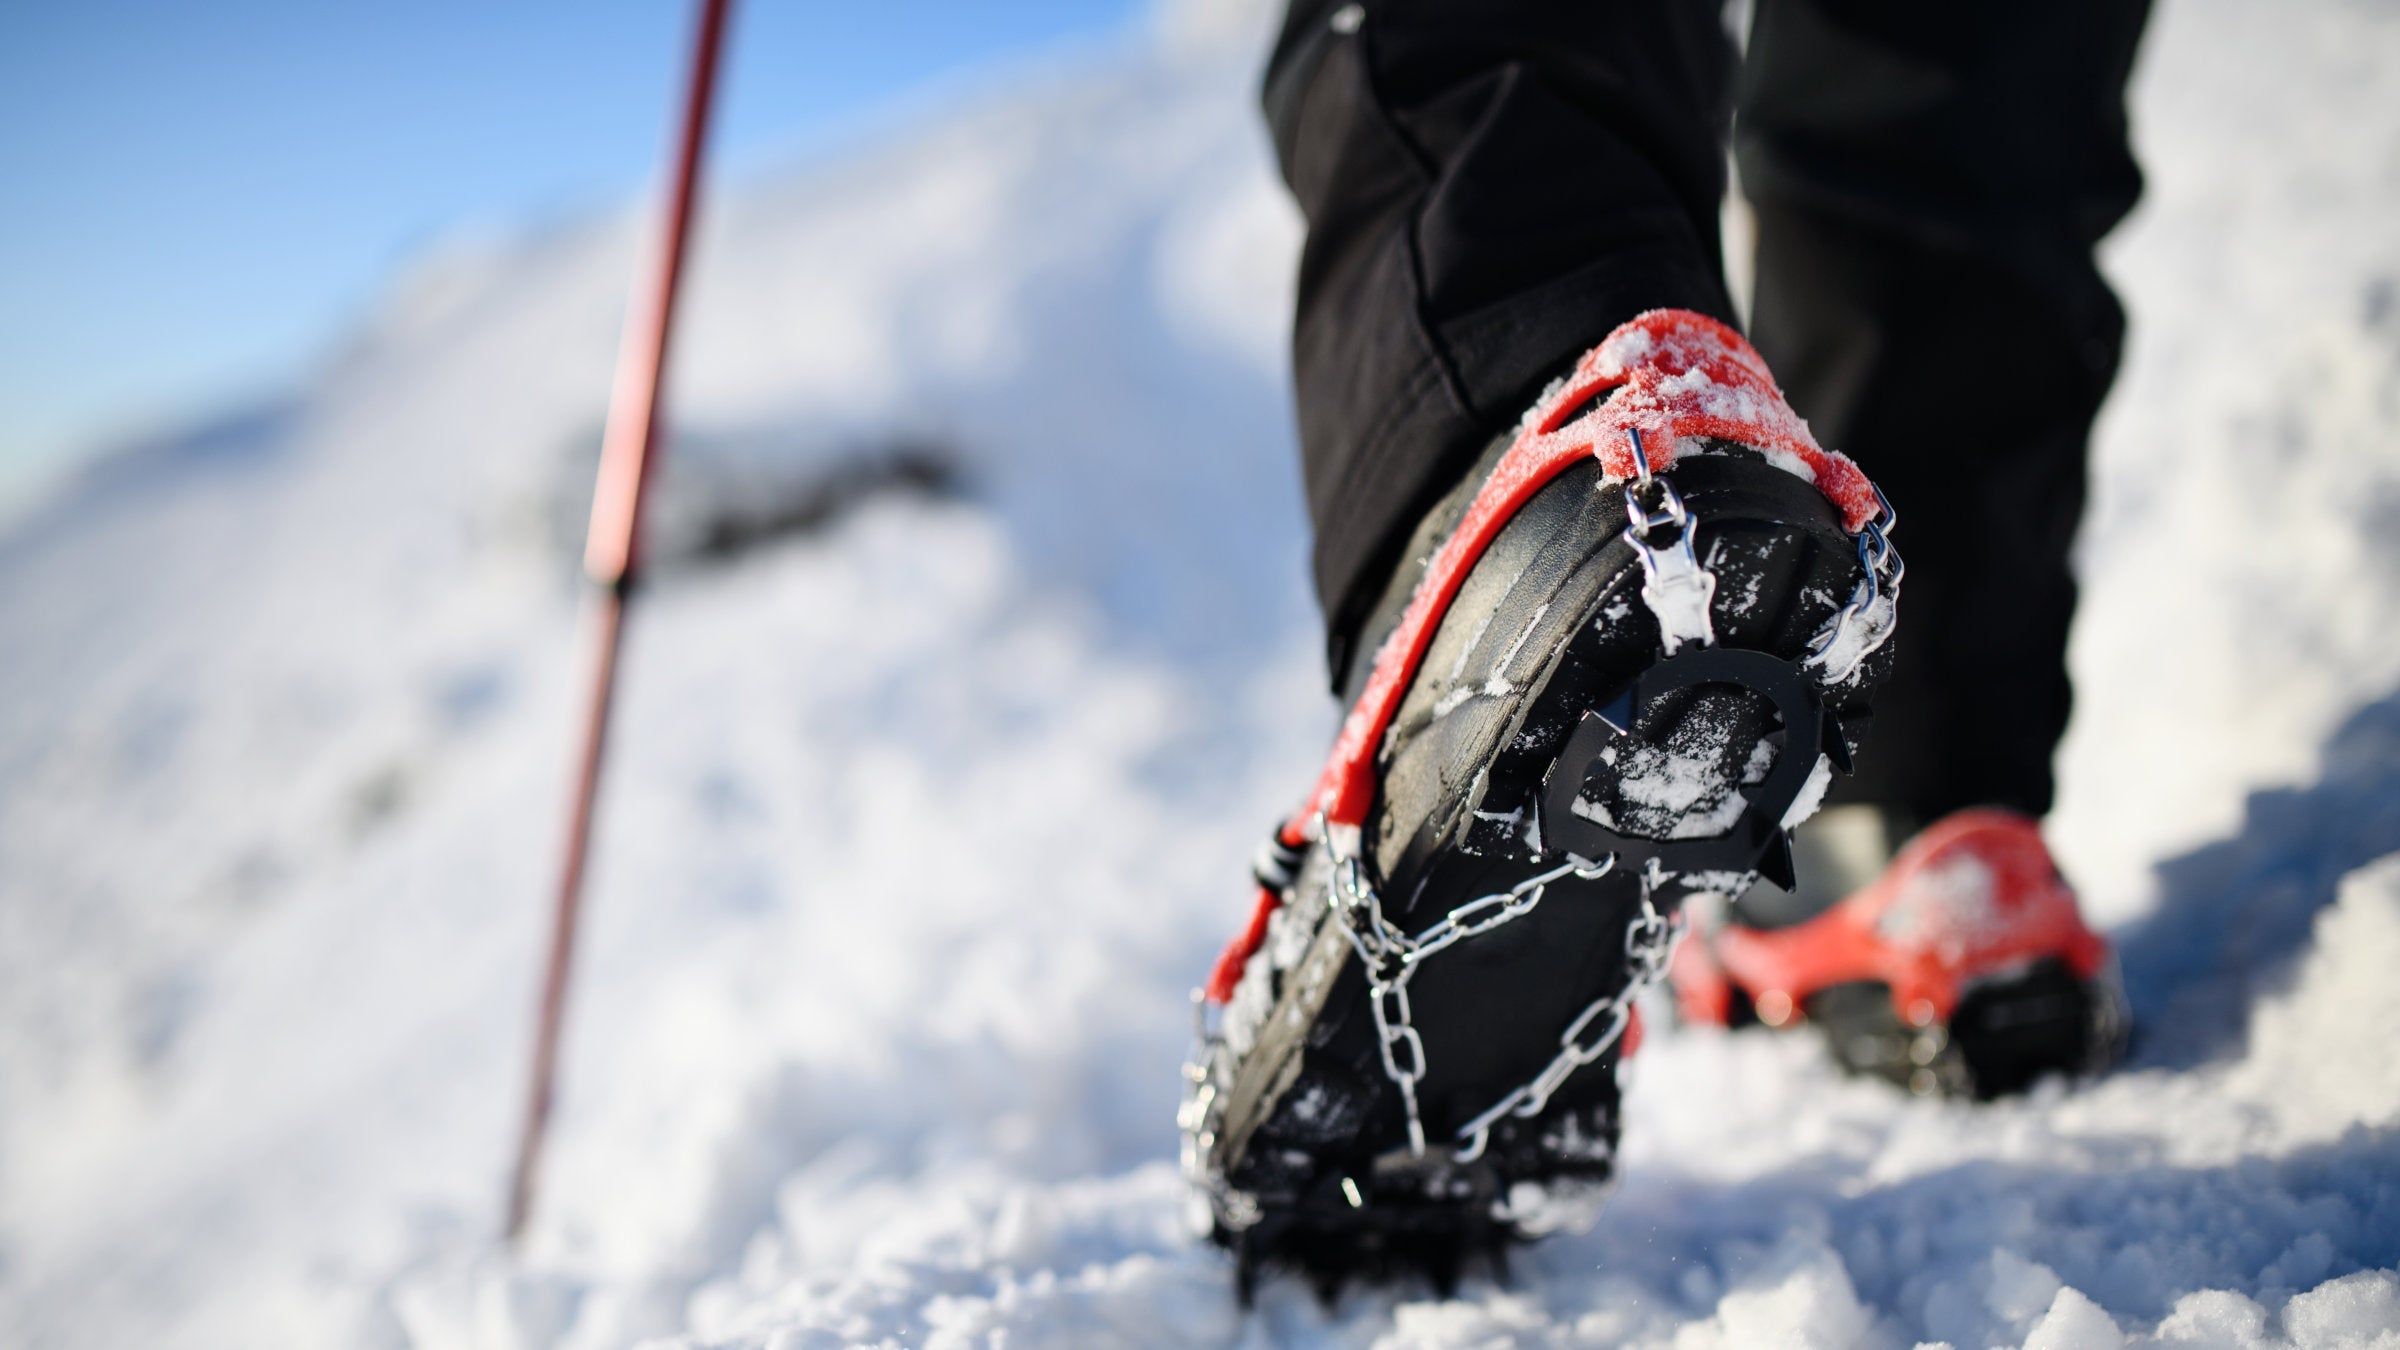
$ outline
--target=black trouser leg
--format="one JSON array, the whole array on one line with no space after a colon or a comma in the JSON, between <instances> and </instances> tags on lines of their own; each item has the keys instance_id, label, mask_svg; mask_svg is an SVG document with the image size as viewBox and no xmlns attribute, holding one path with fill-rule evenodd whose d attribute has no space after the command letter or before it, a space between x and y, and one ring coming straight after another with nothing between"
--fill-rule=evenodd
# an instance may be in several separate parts
<instances>
[{"instance_id":1,"label":"black trouser leg","mask_svg":"<svg viewBox=\"0 0 2400 1350\"><path fill-rule=\"evenodd\" d=\"M1711 5L1690 0L1473 0L1296 0L1269 67L1265 101L1281 165L1309 224L1299 278L1294 360L1304 474L1315 535L1314 568L1335 672L1416 521L1551 378L1625 319L1651 307L1683 307L1732 318L1722 276L1718 215L1725 179L1722 138L1731 99L1732 49Z\"/></svg>"},{"instance_id":2,"label":"black trouser leg","mask_svg":"<svg viewBox=\"0 0 2400 1350\"><path fill-rule=\"evenodd\" d=\"M2070 711L2064 649L2076 592L2068 555L2083 503L2088 429L2117 367L2124 318L2093 262L2093 247L2133 204L2141 181L2127 146L2122 93L2148 0L2014 0L2007 5L1845 0L1758 0L1735 128L1742 179L1760 225L1753 339L1820 440L1855 457L1887 492L1902 520L1895 540L1907 563L1896 669L1877 699L1876 724L1858 771L1835 798L1895 807L1923 822L1962 806L1994 803L2041 815L2053 800L2051 758Z\"/></svg>"}]
</instances>

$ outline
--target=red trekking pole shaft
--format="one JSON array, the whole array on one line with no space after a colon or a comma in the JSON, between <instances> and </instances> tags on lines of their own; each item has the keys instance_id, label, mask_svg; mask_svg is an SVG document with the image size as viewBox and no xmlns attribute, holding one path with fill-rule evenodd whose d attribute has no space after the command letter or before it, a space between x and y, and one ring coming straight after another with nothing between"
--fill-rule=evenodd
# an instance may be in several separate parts
<instances>
[{"instance_id":1,"label":"red trekking pole shaft","mask_svg":"<svg viewBox=\"0 0 2400 1350\"><path fill-rule=\"evenodd\" d=\"M660 233L646 273L632 296L619 351L585 551L585 569L594 587L584 624L590 644L586 710L539 1002L535 1049L529 1076L522 1128L506 1210L505 1237L513 1243L522 1234L533 1202L551 1110L587 860L626 607L635 574L643 500L659 450L660 391L730 0L702 0Z\"/></svg>"}]
</instances>

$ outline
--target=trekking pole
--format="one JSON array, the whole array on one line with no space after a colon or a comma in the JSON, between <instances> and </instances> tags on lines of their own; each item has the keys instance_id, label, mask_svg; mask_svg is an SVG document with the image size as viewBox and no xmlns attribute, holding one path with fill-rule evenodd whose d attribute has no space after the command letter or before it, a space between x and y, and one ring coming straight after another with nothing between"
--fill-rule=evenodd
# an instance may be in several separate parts
<instances>
[{"instance_id":1,"label":"trekking pole","mask_svg":"<svg viewBox=\"0 0 2400 1350\"><path fill-rule=\"evenodd\" d=\"M507 1202L504 1236L512 1245L520 1238L531 1210L551 1108L585 870L626 608L636 572L638 534L645 491L658 454L659 397L729 0L702 0L662 225L647 273L633 293L621 339L583 563L593 588L585 609L589 654L586 712L546 958L522 1128Z\"/></svg>"}]
</instances>

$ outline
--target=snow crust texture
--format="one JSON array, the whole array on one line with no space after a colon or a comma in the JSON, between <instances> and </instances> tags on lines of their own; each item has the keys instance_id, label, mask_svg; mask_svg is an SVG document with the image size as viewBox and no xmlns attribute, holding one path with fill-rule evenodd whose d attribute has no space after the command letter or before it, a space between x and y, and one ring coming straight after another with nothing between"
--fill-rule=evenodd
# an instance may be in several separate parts
<instances>
[{"instance_id":1,"label":"snow crust texture","mask_svg":"<svg viewBox=\"0 0 2400 1350\"><path fill-rule=\"evenodd\" d=\"M451 248L401 281L365 328L289 396L111 462L0 541L0 1345L559 1347L1071 1346L2400 1347L2400 631L2400 109L2400 11L2363 0L2180 0L2156 16L2134 108L2151 192L2109 254L2135 322L2127 374L2102 423L2058 847L2119 941L2143 1036L2122 1072L1988 1107L1919 1101L1840 1076L1808 1038L1675 1029L1661 1008L1629 1080L1623 1184L1596 1228L1527 1249L1512 1284L1354 1291L1330 1311L1287 1284L1238 1313L1225 1260L1184 1233L1172 1122L1192 984L1245 910L1244 861L1329 743L1282 369L1296 223L1269 171L1251 90L1266 16L1254 5L1179 5L1122 48L1018 75L846 155L728 188L699 237L654 578L633 618L551 1168L528 1249L494 1247L572 717L573 558L639 213Z\"/></svg>"}]
</instances>

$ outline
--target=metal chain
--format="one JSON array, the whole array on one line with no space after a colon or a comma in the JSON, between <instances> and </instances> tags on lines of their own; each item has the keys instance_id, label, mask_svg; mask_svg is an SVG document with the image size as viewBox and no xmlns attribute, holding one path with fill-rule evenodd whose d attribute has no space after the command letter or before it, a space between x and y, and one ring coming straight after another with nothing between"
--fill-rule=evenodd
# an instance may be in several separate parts
<instances>
[{"instance_id":1,"label":"metal chain","mask_svg":"<svg viewBox=\"0 0 2400 1350\"><path fill-rule=\"evenodd\" d=\"M1181 1135L1180 1164L1185 1180L1210 1201L1211 1216L1222 1215L1229 1227L1242 1228L1257 1220L1258 1208L1255 1199L1229 1185L1210 1160L1223 1107L1220 1097L1220 1080L1227 1071L1224 1038L1209 1027L1205 992L1192 990L1193 1041L1191 1054L1184 1066L1184 1094L1177 1120Z\"/></svg>"},{"instance_id":2,"label":"metal chain","mask_svg":"<svg viewBox=\"0 0 2400 1350\"><path fill-rule=\"evenodd\" d=\"M1427 958L1461 941L1493 930L1533 910L1552 884L1570 875L1593 881L1614 871L1615 855L1595 864L1573 857L1512 887L1462 904L1414 938L1388 923L1357 854L1347 852L1320 815L1317 828L1334 866L1328 903L1366 968L1384 1070L1403 1096L1412 1157L1423 1157L1426 1144L1415 1088L1426 1072L1425 1053L1411 1018L1406 985ZM1653 891L1669 878L1654 859L1640 881L1640 909L1624 940L1630 970L1626 985L1588 1005L1560 1035L1560 1052L1531 1079L1456 1132L1456 1162L1474 1162L1488 1147L1490 1128L1505 1116L1536 1117L1575 1072L1602 1057L1622 1040L1638 997L1662 978L1683 928L1680 914L1671 918L1658 910ZM1255 1198L1234 1188L1210 1164L1225 1043L1209 1028L1199 991L1194 992L1194 1052L1185 1067L1186 1094L1178 1122L1183 1132L1182 1169L1188 1181L1214 1202L1220 1221L1239 1230L1261 1217ZM1403 1068L1393 1047L1406 1045L1409 1063Z\"/></svg>"},{"instance_id":3,"label":"metal chain","mask_svg":"<svg viewBox=\"0 0 2400 1350\"><path fill-rule=\"evenodd\" d=\"M1532 1079L1459 1129L1457 1137L1470 1142L1456 1154L1460 1163L1479 1159L1488 1144L1490 1128L1504 1117L1533 1118L1545 1109L1551 1096L1578 1070L1602 1057L1622 1039L1640 995L1663 977L1682 929L1680 912L1673 919L1660 913L1654 901L1654 888L1666 879L1653 860L1651 869L1640 876L1640 911L1626 934L1625 951L1630 966L1627 983L1617 991L1594 1000L1561 1034L1559 1053ZM1596 1025L1600 1033L1587 1040L1584 1035Z\"/></svg>"},{"instance_id":4,"label":"metal chain","mask_svg":"<svg viewBox=\"0 0 2400 1350\"><path fill-rule=\"evenodd\" d=\"M1363 965L1383 1069L1400 1093L1405 1111L1411 1157L1422 1157L1427 1146L1416 1090L1428 1070L1423 1042L1414 1025L1407 987L1425 960L1459 942L1493 930L1531 911L1545 896L1549 885L1570 876L1593 881L1614 870L1615 855L1596 863L1572 857L1503 891L1479 897L1455 908L1426 930L1411 937L1387 920L1359 855L1344 849L1341 837L1319 816L1318 829L1333 863L1328 902ZM1573 1070L1601 1055L1620 1037L1634 996L1665 967L1662 954L1653 965L1637 958L1635 983L1587 1008L1562 1037L1561 1060L1582 1055L1562 1068L1559 1059L1457 1135L1474 1143L1459 1158L1467 1162L1481 1155L1489 1123L1501 1112L1532 1099L1527 1115L1535 1114ZM1650 929L1671 930L1651 901L1652 877L1642 879L1643 912L1628 937L1628 956L1648 950ZM1576 1040L1613 999L1621 1004L1601 1038L1584 1046Z\"/></svg>"}]
</instances>

